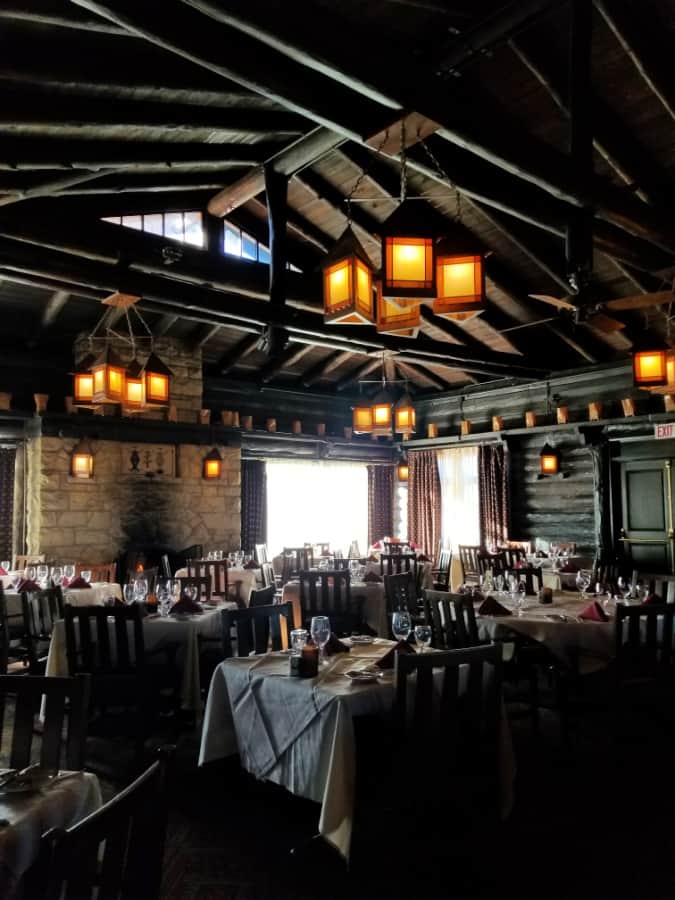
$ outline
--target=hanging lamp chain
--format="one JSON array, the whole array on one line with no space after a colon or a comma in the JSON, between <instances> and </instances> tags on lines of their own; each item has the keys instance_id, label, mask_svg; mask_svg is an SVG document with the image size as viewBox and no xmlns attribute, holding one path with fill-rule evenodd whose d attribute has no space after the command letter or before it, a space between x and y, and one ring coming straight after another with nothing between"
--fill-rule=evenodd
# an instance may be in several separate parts
<instances>
[{"instance_id":1,"label":"hanging lamp chain","mask_svg":"<svg viewBox=\"0 0 675 900\"><path fill-rule=\"evenodd\" d=\"M364 181L370 174L375 163L389 137L389 131L387 128L379 145L374 150L373 155L368 165L361 170L349 194L345 199L347 207L347 227L351 228L352 222L352 202L354 201L355 195ZM382 198L372 198L376 200Z\"/></svg>"},{"instance_id":2,"label":"hanging lamp chain","mask_svg":"<svg viewBox=\"0 0 675 900\"><path fill-rule=\"evenodd\" d=\"M406 136L405 119L401 119L401 124L400 164L400 194L399 201L401 204L405 202L407 195L407 166L406 143Z\"/></svg>"},{"instance_id":3,"label":"hanging lamp chain","mask_svg":"<svg viewBox=\"0 0 675 900\"><path fill-rule=\"evenodd\" d=\"M455 193L455 201L456 205L455 214L455 218L458 223L462 223L462 215L461 194L458 187L445 170L433 152L424 139L419 140L426 154L433 165L438 175L442 177L444 181L448 182L449 186Z\"/></svg>"}]
</instances>

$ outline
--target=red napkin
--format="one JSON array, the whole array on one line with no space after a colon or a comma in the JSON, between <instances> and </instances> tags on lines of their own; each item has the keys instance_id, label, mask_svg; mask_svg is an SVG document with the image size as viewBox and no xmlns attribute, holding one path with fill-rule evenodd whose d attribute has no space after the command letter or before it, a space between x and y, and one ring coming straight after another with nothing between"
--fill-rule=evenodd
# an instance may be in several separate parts
<instances>
[{"instance_id":1,"label":"red napkin","mask_svg":"<svg viewBox=\"0 0 675 900\"><path fill-rule=\"evenodd\" d=\"M591 621L601 622L605 622L609 621L609 617L603 609L598 601L594 600L579 614L579 618Z\"/></svg>"},{"instance_id":2,"label":"red napkin","mask_svg":"<svg viewBox=\"0 0 675 900\"><path fill-rule=\"evenodd\" d=\"M91 585L80 576L78 576L73 579L73 581L68 585L70 589L88 589Z\"/></svg>"},{"instance_id":3,"label":"red napkin","mask_svg":"<svg viewBox=\"0 0 675 900\"><path fill-rule=\"evenodd\" d=\"M561 565L558 570L559 572L568 573L575 573L578 571L578 567L573 562L567 561Z\"/></svg>"},{"instance_id":4,"label":"red napkin","mask_svg":"<svg viewBox=\"0 0 675 900\"><path fill-rule=\"evenodd\" d=\"M350 648L337 638L335 634L331 633L330 637L324 648L327 656L331 656L339 653L350 652Z\"/></svg>"},{"instance_id":5,"label":"red napkin","mask_svg":"<svg viewBox=\"0 0 675 900\"><path fill-rule=\"evenodd\" d=\"M203 609L200 604L185 597L176 602L170 610L170 614L188 614L190 615L203 613Z\"/></svg>"},{"instance_id":6,"label":"red napkin","mask_svg":"<svg viewBox=\"0 0 675 900\"><path fill-rule=\"evenodd\" d=\"M429 562L431 561L429 557L425 554L422 553L417 556L417 561L420 562Z\"/></svg>"},{"instance_id":7,"label":"red napkin","mask_svg":"<svg viewBox=\"0 0 675 900\"><path fill-rule=\"evenodd\" d=\"M395 658L397 653L410 654L416 653L414 649L410 644L405 641L399 641L396 645L389 650L385 655L376 662L377 666L382 669L392 669L395 665Z\"/></svg>"},{"instance_id":8,"label":"red napkin","mask_svg":"<svg viewBox=\"0 0 675 900\"><path fill-rule=\"evenodd\" d=\"M0 576L7 576L9 573L3 568L5 567L0 566Z\"/></svg>"},{"instance_id":9,"label":"red napkin","mask_svg":"<svg viewBox=\"0 0 675 900\"><path fill-rule=\"evenodd\" d=\"M252 570L258 568L257 564L254 560L250 560L242 567L246 570Z\"/></svg>"},{"instance_id":10,"label":"red napkin","mask_svg":"<svg viewBox=\"0 0 675 900\"><path fill-rule=\"evenodd\" d=\"M373 572L369 572L364 575L363 582L382 583L383 580L381 576Z\"/></svg>"},{"instance_id":11,"label":"red napkin","mask_svg":"<svg viewBox=\"0 0 675 900\"><path fill-rule=\"evenodd\" d=\"M20 583L17 588L17 592L24 592L37 591L41 590L40 586L32 580L28 579L23 579Z\"/></svg>"},{"instance_id":12,"label":"red napkin","mask_svg":"<svg viewBox=\"0 0 675 900\"><path fill-rule=\"evenodd\" d=\"M484 600L478 610L478 615L497 616L508 616L512 615L511 611L501 605L493 596L488 595Z\"/></svg>"},{"instance_id":13,"label":"red napkin","mask_svg":"<svg viewBox=\"0 0 675 900\"><path fill-rule=\"evenodd\" d=\"M663 600L659 594L652 593L647 596L643 602L643 604L663 604Z\"/></svg>"}]
</instances>

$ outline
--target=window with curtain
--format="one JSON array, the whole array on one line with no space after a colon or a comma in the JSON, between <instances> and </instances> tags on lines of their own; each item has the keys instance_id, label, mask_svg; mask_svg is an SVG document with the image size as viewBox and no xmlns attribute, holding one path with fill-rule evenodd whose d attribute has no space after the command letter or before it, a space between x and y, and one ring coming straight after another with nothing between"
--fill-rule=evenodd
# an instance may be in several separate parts
<instances>
[{"instance_id":1,"label":"window with curtain","mask_svg":"<svg viewBox=\"0 0 675 900\"><path fill-rule=\"evenodd\" d=\"M16 452L15 448L0 447L0 560L12 560L12 534L14 503L14 480Z\"/></svg>"},{"instance_id":2,"label":"window with curtain","mask_svg":"<svg viewBox=\"0 0 675 900\"><path fill-rule=\"evenodd\" d=\"M478 465L478 447L463 447L437 451L437 456L441 493L441 537L444 546L452 547L455 552L459 544L466 545L480 545L480 521Z\"/></svg>"},{"instance_id":3,"label":"window with curtain","mask_svg":"<svg viewBox=\"0 0 675 900\"><path fill-rule=\"evenodd\" d=\"M316 462L271 460L266 463L267 481L267 541L270 554L277 555L286 546L301 546L306 542L328 541L332 550L341 550L346 554L352 541L357 540L363 552L367 546L368 532L368 478L366 465L343 462Z\"/></svg>"}]
</instances>

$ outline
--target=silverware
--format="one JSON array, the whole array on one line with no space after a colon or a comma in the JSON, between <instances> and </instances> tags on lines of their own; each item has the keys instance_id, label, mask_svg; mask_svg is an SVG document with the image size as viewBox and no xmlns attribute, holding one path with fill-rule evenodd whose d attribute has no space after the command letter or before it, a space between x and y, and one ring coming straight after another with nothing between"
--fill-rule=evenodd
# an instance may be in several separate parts
<instances>
[{"instance_id":1,"label":"silverware","mask_svg":"<svg viewBox=\"0 0 675 900\"><path fill-rule=\"evenodd\" d=\"M0 790L16 778L19 774L19 770L15 769L11 770L5 774L0 782Z\"/></svg>"}]
</instances>

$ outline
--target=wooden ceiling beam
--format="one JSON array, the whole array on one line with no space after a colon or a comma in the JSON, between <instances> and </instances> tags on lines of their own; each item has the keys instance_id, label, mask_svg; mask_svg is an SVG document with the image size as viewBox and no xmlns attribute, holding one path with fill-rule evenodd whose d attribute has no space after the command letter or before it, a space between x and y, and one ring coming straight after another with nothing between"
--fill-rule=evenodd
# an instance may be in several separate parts
<instances>
[{"instance_id":1,"label":"wooden ceiling beam","mask_svg":"<svg viewBox=\"0 0 675 900\"><path fill-rule=\"evenodd\" d=\"M255 334L245 336L221 356L215 366L219 371L221 375L226 375L241 362L242 358L243 359L257 348L260 340L260 333L253 333Z\"/></svg>"},{"instance_id":2,"label":"wooden ceiling beam","mask_svg":"<svg viewBox=\"0 0 675 900\"><path fill-rule=\"evenodd\" d=\"M0 21L9 21L22 22L33 25L67 28L128 37L128 33L122 28L107 23L96 17L85 17L61 3L50 2L50 0L30 0L30 5L24 2L4 3L0 8Z\"/></svg>"},{"instance_id":3,"label":"wooden ceiling beam","mask_svg":"<svg viewBox=\"0 0 675 900\"><path fill-rule=\"evenodd\" d=\"M221 323L211 325L198 325L190 336L188 336L188 341L195 350L200 349L220 331L222 327Z\"/></svg>"},{"instance_id":4,"label":"wooden ceiling beam","mask_svg":"<svg viewBox=\"0 0 675 900\"><path fill-rule=\"evenodd\" d=\"M417 375L432 385L436 390L443 391L449 390L452 386L429 368L408 363L397 362L397 366L404 376ZM467 381L471 380L470 376L466 376ZM416 387L411 377L412 386Z\"/></svg>"},{"instance_id":5,"label":"wooden ceiling beam","mask_svg":"<svg viewBox=\"0 0 675 900\"><path fill-rule=\"evenodd\" d=\"M365 377L376 369L380 368L381 364L381 360L377 358L375 359L370 359L366 362L357 366L339 380L334 385L334 390L338 393L343 391L355 382Z\"/></svg>"},{"instance_id":6,"label":"wooden ceiling beam","mask_svg":"<svg viewBox=\"0 0 675 900\"><path fill-rule=\"evenodd\" d=\"M44 181L32 187L10 193L0 194L0 207L15 204L27 200L54 195L65 188L91 181L100 178L102 173L96 172L85 172L81 171L70 175Z\"/></svg>"},{"instance_id":7,"label":"wooden ceiling beam","mask_svg":"<svg viewBox=\"0 0 675 900\"><path fill-rule=\"evenodd\" d=\"M152 329L153 337L158 338L166 335L179 319L178 314L164 314L159 320Z\"/></svg>"},{"instance_id":8,"label":"wooden ceiling beam","mask_svg":"<svg viewBox=\"0 0 675 900\"><path fill-rule=\"evenodd\" d=\"M314 366L307 370L300 376L303 386L308 388L311 387L350 358L353 354L348 351L334 351L326 358Z\"/></svg>"},{"instance_id":9,"label":"wooden ceiling beam","mask_svg":"<svg viewBox=\"0 0 675 900\"><path fill-rule=\"evenodd\" d=\"M672 76L672 47L651 17L642 10L639 15L639 19L635 16L636 8L635 3L626 3L621 0L594 0L594 5L640 75L671 118L675 120L675 89Z\"/></svg>"},{"instance_id":10,"label":"wooden ceiling beam","mask_svg":"<svg viewBox=\"0 0 675 900\"><path fill-rule=\"evenodd\" d=\"M320 200L326 203L335 211L340 213L344 218L346 228L348 210L345 196L321 175L307 167L301 174L296 174L295 180ZM357 203L353 203L351 211L351 220L356 229L361 231L370 239L376 238L379 233L379 222Z\"/></svg>"},{"instance_id":11,"label":"wooden ceiling beam","mask_svg":"<svg viewBox=\"0 0 675 900\"><path fill-rule=\"evenodd\" d=\"M291 367L300 360L313 348L309 345L305 344L299 344L292 342L286 349L276 356L268 361L260 370L258 374L259 379L262 384L267 384L273 380L283 370Z\"/></svg>"}]
</instances>

